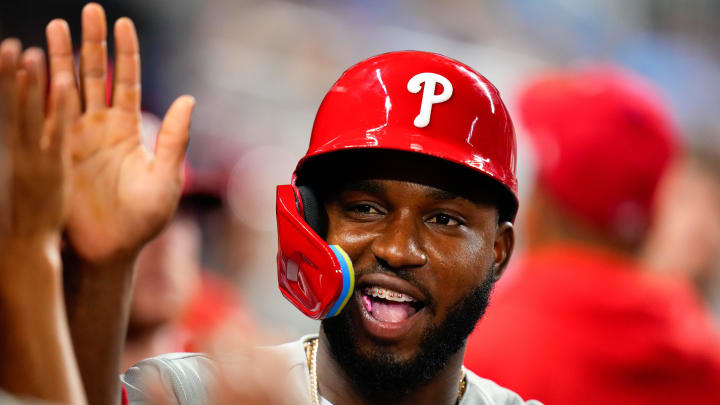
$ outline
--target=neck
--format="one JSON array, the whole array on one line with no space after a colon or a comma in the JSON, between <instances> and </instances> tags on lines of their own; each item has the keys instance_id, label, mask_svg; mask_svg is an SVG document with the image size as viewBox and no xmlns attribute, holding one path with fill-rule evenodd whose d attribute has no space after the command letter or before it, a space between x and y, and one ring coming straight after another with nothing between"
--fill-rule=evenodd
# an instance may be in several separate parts
<instances>
[{"instance_id":1,"label":"neck","mask_svg":"<svg viewBox=\"0 0 720 405\"><path fill-rule=\"evenodd\" d=\"M319 336L319 343L317 355L318 393L333 404L354 405L374 405L380 402L374 402L364 397L362 392L357 389L341 366L332 355L326 335L321 328ZM434 405L443 404L452 405L456 403L462 374L462 364L465 352L464 348L451 357L441 371L429 381L404 397L393 399L393 404ZM386 404L388 401L379 401Z\"/></svg>"},{"instance_id":2,"label":"neck","mask_svg":"<svg viewBox=\"0 0 720 405\"><path fill-rule=\"evenodd\" d=\"M529 200L529 208L524 218L525 234L525 245L530 251L558 244L570 243L596 247L611 251L624 256L632 257L636 255L639 245L639 239L625 239L613 234L609 231L605 231L581 218L564 208L548 193L541 186L533 191Z\"/></svg>"}]
</instances>

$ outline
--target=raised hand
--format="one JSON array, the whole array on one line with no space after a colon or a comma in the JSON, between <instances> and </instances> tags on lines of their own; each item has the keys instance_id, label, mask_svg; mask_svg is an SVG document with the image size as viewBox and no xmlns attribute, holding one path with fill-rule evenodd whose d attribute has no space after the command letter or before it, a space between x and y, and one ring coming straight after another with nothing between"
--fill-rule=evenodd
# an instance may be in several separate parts
<instances>
[{"instance_id":1,"label":"raised hand","mask_svg":"<svg viewBox=\"0 0 720 405\"><path fill-rule=\"evenodd\" d=\"M44 242L57 237L62 229L68 204L68 184L65 180L68 170L67 150L64 146L63 137L65 111L69 109L67 96L72 84L72 76L61 73L53 80L49 104L46 115L45 106L46 71L44 52L34 47L21 54L20 41L7 38L0 46L0 136L5 147L4 156L0 163L2 167L3 202L0 211L0 237L7 241L11 239Z\"/></svg>"},{"instance_id":2,"label":"raised hand","mask_svg":"<svg viewBox=\"0 0 720 405\"><path fill-rule=\"evenodd\" d=\"M71 154L71 197L65 230L71 247L64 258L66 303L73 343L89 403L103 405L117 402L120 396L118 374L128 318L135 257L144 244L160 231L174 213L181 192L181 175L194 99L188 96L179 97L168 110L157 138L154 154L144 148L141 141L140 120L140 64L138 40L132 20L120 18L114 25L115 51L114 85L110 107L106 102L107 53L106 38L107 28L104 10L98 4L90 3L82 11L82 43L80 63L80 83L73 83L67 118L70 124L64 132ZM64 20L52 20L46 30L49 51L51 79L75 74L73 54L68 25Z\"/></svg>"},{"instance_id":3,"label":"raised hand","mask_svg":"<svg viewBox=\"0 0 720 405\"><path fill-rule=\"evenodd\" d=\"M49 105L45 108L46 68L43 50L32 48L21 54L21 43L15 39L7 39L0 44L0 171L0 332L0 358L4 359L0 372L0 386L11 393L67 404L85 404L85 399L76 362L73 354L62 294L62 281L59 242L68 204L68 155L63 136L67 122L67 112L72 102L69 96L73 78L66 74L58 74L51 83Z\"/></svg>"},{"instance_id":4,"label":"raised hand","mask_svg":"<svg viewBox=\"0 0 720 405\"><path fill-rule=\"evenodd\" d=\"M141 95L139 47L134 25L129 18L121 18L114 25L116 56L111 106L106 105L106 79L107 73L106 18L101 6L91 3L84 8L82 15L82 40L79 86L73 86L74 98L69 114L73 122L66 135L71 151L72 173L72 195L66 233L75 252L83 260L96 264L132 259L139 249L162 228L173 215L180 194L182 168L194 99L188 95L178 98L168 110L157 138L154 155L144 148L141 141L140 122L140 107ZM54 20L46 27L52 77L74 74L73 54L68 25L64 20Z\"/></svg>"}]
</instances>

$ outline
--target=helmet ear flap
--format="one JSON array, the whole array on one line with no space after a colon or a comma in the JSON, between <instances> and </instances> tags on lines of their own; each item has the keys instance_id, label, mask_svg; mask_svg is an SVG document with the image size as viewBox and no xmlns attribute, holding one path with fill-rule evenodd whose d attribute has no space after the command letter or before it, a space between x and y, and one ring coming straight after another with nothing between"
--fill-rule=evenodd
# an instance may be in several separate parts
<instances>
[{"instance_id":1,"label":"helmet ear flap","mask_svg":"<svg viewBox=\"0 0 720 405\"><path fill-rule=\"evenodd\" d=\"M337 315L347 303L354 290L354 273L352 261L340 246L327 244L318 233L327 231L327 217L315 194L308 187L302 192L295 186L290 184L277 186L276 210L278 230L278 284L283 295L304 314L314 319L321 319Z\"/></svg>"},{"instance_id":2,"label":"helmet ear flap","mask_svg":"<svg viewBox=\"0 0 720 405\"><path fill-rule=\"evenodd\" d=\"M314 190L308 186L303 185L301 186L296 186L299 193L300 200L297 201L298 207L298 212L304 217L305 221L321 238L325 238L327 236L328 226L328 221L327 214L320 200Z\"/></svg>"}]
</instances>

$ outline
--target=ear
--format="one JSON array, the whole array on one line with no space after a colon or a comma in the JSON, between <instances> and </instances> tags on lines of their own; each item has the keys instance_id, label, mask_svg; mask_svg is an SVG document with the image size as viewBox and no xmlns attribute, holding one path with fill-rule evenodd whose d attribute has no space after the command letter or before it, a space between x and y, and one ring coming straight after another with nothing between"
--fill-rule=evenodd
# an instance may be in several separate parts
<instances>
[{"instance_id":1,"label":"ear","mask_svg":"<svg viewBox=\"0 0 720 405\"><path fill-rule=\"evenodd\" d=\"M512 223L506 221L499 224L497 228L493 249L494 254L493 271L493 281L498 281L504 272L511 256L514 247L515 239L514 228Z\"/></svg>"}]
</instances>

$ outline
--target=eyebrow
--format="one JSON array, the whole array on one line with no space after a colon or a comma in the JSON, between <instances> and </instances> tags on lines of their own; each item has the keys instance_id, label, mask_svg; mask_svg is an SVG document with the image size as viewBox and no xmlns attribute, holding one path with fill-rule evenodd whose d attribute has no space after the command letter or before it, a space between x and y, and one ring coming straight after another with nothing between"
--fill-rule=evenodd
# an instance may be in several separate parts
<instances>
[{"instance_id":1,"label":"eyebrow","mask_svg":"<svg viewBox=\"0 0 720 405\"><path fill-rule=\"evenodd\" d=\"M467 201L473 204L478 207L482 207L486 206L490 203L485 200L478 199L474 199L468 196L463 196L455 193L439 189L438 189L427 192L428 197L433 198L440 201L445 201L456 200L458 199Z\"/></svg>"},{"instance_id":2,"label":"eyebrow","mask_svg":"<svg viewBox=\"0 0 720 405\"><path fill-rule=\"evenodd\" d=\"M380 194L386 192L386 188L382 183L372 180L356 180L344 184L340 189L341 192L355 191L368 193L371 194ZM428 191L426 195L431 198L437 200L444 200L442 201L459 199L464 198L459 195L451 192L439 189Z\"/></svg>"},{"instance_id":3,"label":"eyebrow","mask_svg":"<svg viewBox=\"0 0 720 405\"><path fill-rule=\"evenodd\" d=\"M432 190L427 193L428 197L438 200L453 200L462 198L462 197L454 193L448 191L437 189L436 190Z\"/></svg>"},{"instance_id":4,"label":"eyebrow","mask_svg":"<svg viewBox=\"0 0 720 405\"><path fill-rule=\"evenodd\" d=\"M386 187L380 183L376 181L370 180L356 180L343 184L338 191L343 192L354 191L363 192L371 194L380 194L386 192Z\"/></svg>"}]
</instances>

